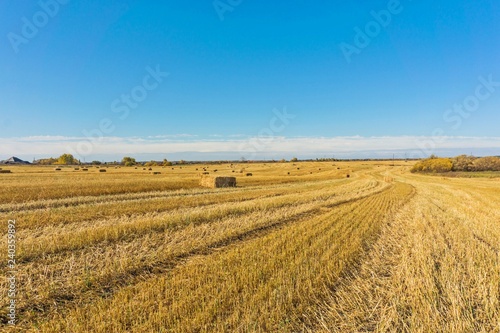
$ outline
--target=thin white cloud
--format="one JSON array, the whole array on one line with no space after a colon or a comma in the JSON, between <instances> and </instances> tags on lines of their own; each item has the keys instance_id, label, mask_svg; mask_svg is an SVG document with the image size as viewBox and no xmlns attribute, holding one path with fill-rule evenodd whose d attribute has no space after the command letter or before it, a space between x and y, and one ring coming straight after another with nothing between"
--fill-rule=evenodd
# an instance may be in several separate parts
<instances>
[{"instance_id":1,"label":"thin white cloud","mask_svg":"<svg viewBox=\"0 0 500 333\"><path fill-rule=\"evenodd\" d=\"M265 156L275 153L292 154L300 156L316 154L320 156L324 154L350 154L371 152L375 156L382 153L387 154L392 151L407 151L415 157L426 156L438 150L450 150L463 149L465 153L472 149L492 149L496 151L500 151L500 137L447 137L437 138L418 136L390 136L370 137L354 136L332 137L254 137L245 139L232 137L221 137L206 139L195 138L189 135L182 140L168 136L128 137L106 137L92 141L83 137L45 136L37 136L10 138L0 138L0 156L25 155L36 155L57 156L68 151L80 157L99 155L150 154L167 154L188 152L207 153L236 153L242 156L256 157Z\"/></svg>"},{"instance_id":2,"label":"thin white cloud","mask_svg":"<svg viewBox=\"0 0 500 333\"><path fill-rule=\"evenodd\" d=\"M183 139L190 138L195 138L199 136L197 135L190 134L182 133L184 134L179 134L161 135L151 136L147 136L148 139L166 139L179 138Z\"/></svg>"}]
</instances>

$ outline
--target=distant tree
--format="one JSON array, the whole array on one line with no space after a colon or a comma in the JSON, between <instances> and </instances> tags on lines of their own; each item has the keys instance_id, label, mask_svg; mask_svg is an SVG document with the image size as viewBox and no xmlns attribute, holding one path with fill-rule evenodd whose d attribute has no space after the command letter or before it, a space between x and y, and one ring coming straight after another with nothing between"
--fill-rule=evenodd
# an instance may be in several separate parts
<instances>
[{"instance_id":1,"label":"distant tree","mask_svg":"<svg viewBox=\"0 0 500 333\"><path fill-rule=\"evenodd\" d=\"M185 161L181 159L181 160L178 161L178 164L184 164L187 162Z\"/></svg>"},{"instance_id":2,"label":"distant tree","mask_svg":"<svg viewBox=\"0 0 500 333\"><path fill-rule=\"evenodd\" d=\"M433 158L429 158L416 163L411 170L411 172L428 172L439 173L452 171L453 165L452 160L448 158L439 158L435 157Z\"/></svg>"},{"instance_id":3,"label":"distant tree","mask_svg":"<svg viewBox=\"0 0 500 333\"><path fill-rule=\"evenodd\" d=\"M485 157L481 158L477 158L474 162L473 169L475 171L500 171L500 158L496 157Z\"/></svg>"},{"instance_id":4,"label":"distant tree","mask_svg":"<svg viewBox=\"0 0 500 333\"><path fill-rule=\"evenodd\" d=\"M164 159L162 163L163 166L172 166L172 162L170 162L166 159Z\"/></svg>"},{"instance_id":5,"label":"distant tree","mask_svg":"<svg viewBox=\"0 0 500 333\"><path fill-rule=\"evenodd\" d=\"M73 155L69 154L64 154L60 156L56 162L56 164L61 165L74 165L78 164L78 160L73 157Z\"/></svg>"},{"instance_id":6,"label":"distant tree","mask_svg":"<svg viewBox=\"0 0 500 333\"><path fill-rule=\"evenodd\" d=\"M49 165L56 164L57 160L57 159L51 157L51 158L40 159L36 161L36 164L45 165Z\"/></svg>"},{"instance_id":7,"label":"distant tree","mask_svg":"<svg viewBox=\"0 0 500 333\"><path fill-rule=\"evenodd\" d=\"M453 165L453 171L470 171L474 170L474 161L477 159L473 156L461 155L456 157L452 159Z\"/></svg>"},{"instance_id":8,"label":"distant tree","mask_svg":"<svg viewBox=\"0 0 500 333\"><path fill-rule=\"evenodd\" d=\"M127 156L122 158L121 164L125 166L133 166L137 164L135 158L129 157Z\"/></svg>"},{"instance_id":9,"label":"distant tree","mask_svg":"<svg viewBox=\"0 0 500 333\"><path fill-rule=\"evenodd\" d=\"M290 162L297 162L298 160L298 158L294 157L291 159L290 158Z\"/></svg>"},{"instance_id":10,"label":"distant tree","mask_svg":"<svg viewBox=\"0 0 500 333\"><path fill-rule=\"evenodd\" d=\"M281 163L285 163L286 161L286 159L281 159L280 161Z\"/></svg>"},{"instance_id":11,"label":"distant tree","mask_svg":"<svg viewBox=\"0 0 500 333\"><path fill-rule=\"evenodd\" d=\"M93 165L101 165L102 164L101 161L99 161L95 160L90 163Z\"/></svg>"}]
</instances>

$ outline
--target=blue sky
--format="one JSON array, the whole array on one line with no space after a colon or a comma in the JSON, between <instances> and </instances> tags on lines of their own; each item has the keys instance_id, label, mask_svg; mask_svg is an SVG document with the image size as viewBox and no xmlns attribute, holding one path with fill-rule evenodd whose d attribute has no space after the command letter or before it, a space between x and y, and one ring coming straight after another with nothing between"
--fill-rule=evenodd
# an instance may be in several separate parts
<instances>
[{"instance_id":1,"label":"blue sky","mask_svg":"<svg viewBox=\"0 0 500 333\"><path fill-rule=\"evenodd\" d=\"M499 135L500 109L500 3L494 0L426 1L304 1L280 2L236 0L196 1L72 1L42 0L36 1L1 1L0 10L0 159L11 155L34 156L58 155L68 150L81 156L114 159L129 153L154 158L169 156L191 159L247 156L256 158L305 157L341 154L348 156L389 156L395 151L424 155L433 152L457 152L500 155ZM294 116L274 127L273 120L283 110ZM471 112L453 108L469 102ZM155 71L161 73L158 81L150 74ZM356 52L346 56L346 46Z\"/></svg>"}]
</instances>

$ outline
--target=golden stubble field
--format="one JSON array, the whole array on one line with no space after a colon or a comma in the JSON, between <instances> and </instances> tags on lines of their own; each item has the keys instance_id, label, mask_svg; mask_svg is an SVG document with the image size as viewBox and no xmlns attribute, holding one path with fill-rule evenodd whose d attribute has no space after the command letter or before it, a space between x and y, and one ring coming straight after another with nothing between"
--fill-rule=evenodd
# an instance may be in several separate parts
<instances>
[{"instance_id":1,"label":"golden stubble field","mask_svg":"<svg viewBox=\"0 0 500 333\"><path fill-rule=\"evenodd\" d=\"M8 283L1 284L0 330L44 332L500 332L500 178L450 178L410 174L411 162L396 161L395 167L389 162L325 162L213 164L207 167L210 174L237 176L238 188L208 189L197 186L202 165L154 167L152 171L131 167L109 168L103 173L94 167L84 171L63 167L60 172L51 167L6 167L13 173L0 175L0 217L3 227L1 249L7 263L7 221L16 219L16 327L8 327ZM7 266L1 265L2 275L9 275Z\"/></svg>"}]
</instances>

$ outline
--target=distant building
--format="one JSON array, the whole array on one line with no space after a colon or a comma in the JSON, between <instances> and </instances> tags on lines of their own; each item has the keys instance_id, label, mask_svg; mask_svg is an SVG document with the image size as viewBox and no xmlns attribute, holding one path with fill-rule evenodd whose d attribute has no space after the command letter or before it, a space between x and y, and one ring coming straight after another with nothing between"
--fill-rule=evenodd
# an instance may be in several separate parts
<instances>
[{"instance_id":1,"label":"distant building","mask_svg":"<svg viewBox=\"0 0 500 333\"><path fill-rule=\"evenodd\" d=\"M4 160L0 160L0 164L31 164L30 162L22 160L16 157L11 157L8 159Z\"/></svg>"}]
</instances>

